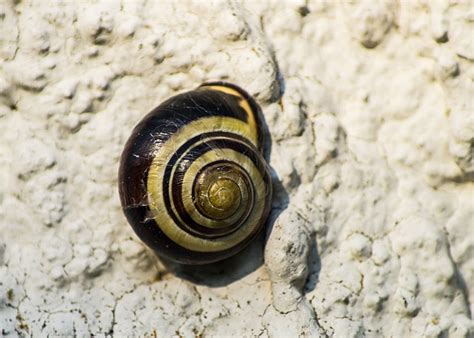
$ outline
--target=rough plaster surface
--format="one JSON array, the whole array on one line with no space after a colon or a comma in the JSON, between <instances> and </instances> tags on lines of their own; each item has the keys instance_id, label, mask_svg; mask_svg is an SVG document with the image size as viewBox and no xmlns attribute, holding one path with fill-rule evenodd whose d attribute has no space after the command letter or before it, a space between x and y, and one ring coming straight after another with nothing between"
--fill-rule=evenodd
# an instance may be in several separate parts
<instances>
[{"instance_id":1,"label":"rough plaster surface","mask_svg":"<svg viewBox=\"0 0 474 338\"><path fill-rule=\"evenodd\" d=\"M465 337L474 335L474 164L473 159L474 127L474 8L470 1L397 1L252 3L123 1L0 1L0 336L47 335L72 335L231 336L290 337L303 336L392 336ZM264 252L259 242L234 259L215 266L189 269L160 261L140 243L121 213L117 189L118 160L125 141L137 120L167 97L214 79L227 79L247 89L261 103L271 137L269 152L276 192Z\"/></svg>"}]
</instances>

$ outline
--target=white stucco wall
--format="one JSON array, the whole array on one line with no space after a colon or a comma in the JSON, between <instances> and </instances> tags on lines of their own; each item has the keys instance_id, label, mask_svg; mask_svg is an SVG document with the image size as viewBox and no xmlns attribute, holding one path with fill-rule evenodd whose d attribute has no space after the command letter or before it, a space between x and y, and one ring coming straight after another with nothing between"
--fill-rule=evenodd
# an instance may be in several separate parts
<instances>
[{"instance_id":1,"label":"white stucco wall","mask_svg":"<svg viewBox=\"0 0 474 338\"><path fill-rule=\"evenodd\" d=\"M135 335L199 337L228 336L294 337L299 336L448 336L463 337L474 335L474 285L474 11L472 1L364 1L356 3L308 1L274 3L131 1L27 1L0 0L0 336L47 335ZM138 240L121 211L117 187L118 159L133 126L150 110L170 96L216 78L234 82L253 94L261 105L271 136L270 164L274 174L274 209L264 255L258 242L240 256L220 266L185 268L163 263Z\"/></svg>"}]
</instances>

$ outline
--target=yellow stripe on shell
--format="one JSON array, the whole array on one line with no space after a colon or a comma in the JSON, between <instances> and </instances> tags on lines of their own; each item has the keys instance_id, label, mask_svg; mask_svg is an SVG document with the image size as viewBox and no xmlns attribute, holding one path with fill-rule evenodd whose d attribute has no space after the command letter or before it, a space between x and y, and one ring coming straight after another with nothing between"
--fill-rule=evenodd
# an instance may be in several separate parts
<instances>
[{"instance_id":1,"label":"yellow stripe on shell","mask_svg":"<svg viewBox=\"0 0 474 338\"><path fill-rule=\"evenodd\" d=\"M209 85L211 86L206 86L200 87L205 89L208 88L218 91L220 91L231 95L241 97L239 98L245 99L241 94L240 92L235 89L231 87L220 85Z\"/></svg>"},{"instance_id":2,"label":"yellow stripe on shell","mask_svg":"<svg viewBox=\"0 0 474 338\"><path fill-rule=\"evenodd\" d=\"M247 122L252 130L257 130L257 119L256 115L257 113L252 110L246 98L244 98L240 92L230 87L219 85L213 85L209 86L205 86L201 88L208 88L235 96L239 97L239 106L246 112L247 116ZM260 145L256 144L257 148Z\"/></svg>"},{"instance_id":3,"label":"yellow stripe on shell","mask_svg":"<svg viewBox=\"0 0 474 338\"><path fill-rule=\"evenodd\" d=\"M166 141L166 146L162 146L159 151L162 152L169 150L171 155L177 149L190 139L201 134L219 131L234 133L239 135L245 138L251 142L256 146L258 145L258 139L257 130L250 128L248 124L238 119L224 116L211 116L207 117L203 117L197 120L191 122L182 127ZM149 173L152 172L153 165L159 165L163 163L167 163L168 159L161 161L159 157L155 153L155 157L150 168Z\"/></svg>"},{"instance_id":4,"label":"yellow stripe on shell","mask_svg":"<svg viewBox=\"0 0 474 338\"><path fill-rule=\"evenodd\" d=\"M156 153L149 170L147 183L149 207L156 222L161 229L171 240L189 250L204 252L214 252L228 249L234 246L251 233L253 229L249 224L258 222L264 209L263 205L265 198L264 194L266 191L263 180L255 183L256 199L255 209L259 214L250 215L245 225L235 232L227 236L214 239L205 239L197 237L185 232L177 226L169 215L164 204L163 193L162 179L166 165L176 150L188 140L195 136L208 132L216 131L233 132L247 138L256 144L257 140L256 130L250 130L249 126L243 122L233 118L216 116L199 119L188 124L179 129Z\"/></svg>"}]
</instances>

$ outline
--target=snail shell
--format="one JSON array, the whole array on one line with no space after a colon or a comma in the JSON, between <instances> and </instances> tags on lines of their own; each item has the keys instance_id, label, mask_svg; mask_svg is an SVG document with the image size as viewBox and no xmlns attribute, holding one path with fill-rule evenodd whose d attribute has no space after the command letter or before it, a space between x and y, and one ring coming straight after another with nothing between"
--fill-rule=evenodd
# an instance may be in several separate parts
<instances>
[{"instance_id":1,"label":"snail shell","mask_svg":"<svg viewBox=\"0 0 474 338\"><path fill-rule=\"evenodd\" d=\"M258 105L243 89L228 83L217 82L204 84L194 90L170 98L149 113L135 128L126 144L122 155L119 172L119 189L122 206L127 219L139 237L159 255L180 263L189 264L204 264L218 261L234 255L250 243L263 229L271 205L271 180L268 167L262 155L262 131Z\"/></svg>"}]
</instances>

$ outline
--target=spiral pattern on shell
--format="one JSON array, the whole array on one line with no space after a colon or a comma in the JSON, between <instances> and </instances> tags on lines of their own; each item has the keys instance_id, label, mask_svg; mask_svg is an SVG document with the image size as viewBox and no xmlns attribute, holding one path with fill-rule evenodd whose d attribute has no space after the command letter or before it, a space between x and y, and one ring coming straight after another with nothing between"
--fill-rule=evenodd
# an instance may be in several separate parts
<instances>
[{"instance_id":1,"label":"spiral pattern on shell","mask_svg":"<svg viewBox=\"0 0 474 338\"><path fill-rule=\"evenodd\" d=\"M243 89L229 83L217 82L204 84L195 90L172 97L150 112L135 128L124 149L119 170L119 189L123 210L129 222L139 237L158 254L178 262L188 264L203 264L218 261L234 255L250 243L263 229L271 205L271 180L268 167L262 155L262 131L258 105Z\"/></svg>"}]
</instances>

